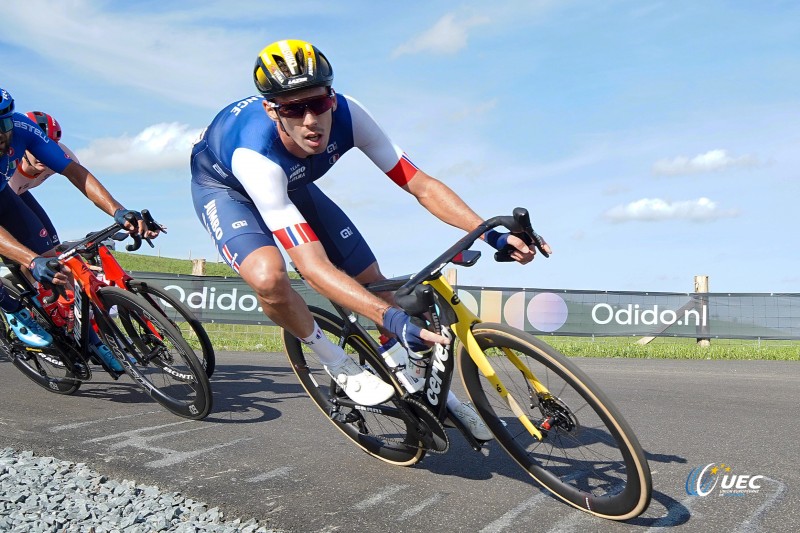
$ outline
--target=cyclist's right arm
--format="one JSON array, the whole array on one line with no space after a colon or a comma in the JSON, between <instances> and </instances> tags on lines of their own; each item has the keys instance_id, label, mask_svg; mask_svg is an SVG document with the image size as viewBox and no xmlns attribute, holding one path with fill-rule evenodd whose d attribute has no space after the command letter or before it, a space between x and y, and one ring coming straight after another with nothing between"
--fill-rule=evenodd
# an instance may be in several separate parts
<instances>
[{"instance_id":1,"label":"cyclist's right arm","mask_svg":"<svg viewBox=\"0 0 800 533\"><path fill-rule=\"evenodd\" d=\"M26 247L4 228L0 225L0 255L1 255L31 270L32 273L37 281L46 281L58 284L66 284L68 280L67 276L61 272L53 272L46 264L47 260Z\"/></svg>"}]
</instances>

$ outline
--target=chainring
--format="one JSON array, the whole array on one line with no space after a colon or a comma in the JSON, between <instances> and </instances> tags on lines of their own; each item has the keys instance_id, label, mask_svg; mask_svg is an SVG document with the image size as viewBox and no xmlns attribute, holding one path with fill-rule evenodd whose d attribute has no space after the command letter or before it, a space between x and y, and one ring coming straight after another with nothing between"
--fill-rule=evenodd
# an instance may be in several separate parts
<instances>
[{"instance_id":1,"label":"chainring","mask_svg":"<svg viewBox=\"0 0 800 533\"><path fill-rule=\"evenodd\" d=\"M426 405L412 397L407 397L402 400L410 409L418 419L418 424L415 436L425 445L425 449L431 452L438 453L445 453L449 448L449 440L444 427L437 417ZM413 426L410 430L414 431Z\"/></svg>"}]
</instances>

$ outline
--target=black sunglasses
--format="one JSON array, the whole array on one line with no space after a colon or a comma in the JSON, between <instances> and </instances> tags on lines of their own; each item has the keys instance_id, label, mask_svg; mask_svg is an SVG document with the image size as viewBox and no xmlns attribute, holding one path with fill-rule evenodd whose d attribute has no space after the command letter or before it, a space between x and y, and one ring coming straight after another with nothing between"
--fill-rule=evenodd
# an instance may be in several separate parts
<instances>
[{"instance_id":1,"label":"black sunglasses","mask_svg":"<svg viewBox=\"0 0 800 533\"><path fill-rule=\"evenodd\" d=\"M295 101L283 104L279 104L269 101L269 106L277 112L281 116L287 118L303 118L307 109L316 115L320 115L328 111L333 107L335 100L335 94L330 90L328 94L309 98Z\"/></svg>"},{"instance_id":2,"label":"black sunglasses","mask_svg":"<svg viewBox=\"0 0 800 533\"><path fill-rule=\"evenodd\" d=\"M13 120L11 117L8 117L0 119L0 132L6 133L12 130L14 126Z\"/></svg>"}]
</instances>

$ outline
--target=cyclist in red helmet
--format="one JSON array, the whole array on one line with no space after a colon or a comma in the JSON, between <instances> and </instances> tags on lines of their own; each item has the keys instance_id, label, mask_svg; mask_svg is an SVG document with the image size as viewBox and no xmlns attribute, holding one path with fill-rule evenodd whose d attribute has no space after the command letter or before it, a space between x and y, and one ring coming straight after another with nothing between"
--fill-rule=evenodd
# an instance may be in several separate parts
<instances>
[{"instance_id":1,"label":"cyclist in red helmet","mask_svg":"<svg viewBox=\"0 0 800 533\"><path fill-rule=\"evenodd\" d=\"M60 241L50 218L30 191L43 183L57 172L47 166L28 150L26 150L14 173L8 181L8 185L23 201L30 209L33 214L39 219L39 223L34 223L37 227L41 226L47 233L52 246L58 245ZM39 111L31 111L26 114L49 138L57 144L72 161L80 163L77 157L67 146L60 142L62 135L62 129L57 120L49 114Z\"/></svg>"},{"instance_id":2,"label":"cyclist in red helmet","mask_svg":"<svg viewBox=\"0 0 800 533\"><path fill-rule=\"evenodd\" d=\"M53 284L68 284L68 278L64 272L52 270L47 264L52 249L59 241L50 219L27 189L36 186L55 173L62 174L92 202L130 230L153 238L158 234L147 230L138 213L124 208L89 171L74 159L74 154L60 145L61 129L57 121L45 113L33 112L26 115L15 111L14 100L7 91L0 89L0 195L0 254L28 268L35 281ZM45 346L52 342L51 336L0 286L0 309L5 313L6 319L18 338L32 346ZM107 351L95 334L91 341L94 355L108 361L113 369L122 372L121 365ZM125 219L129 212L138 218L138 224L134 225Z\"/></svg>"}]
</instances>

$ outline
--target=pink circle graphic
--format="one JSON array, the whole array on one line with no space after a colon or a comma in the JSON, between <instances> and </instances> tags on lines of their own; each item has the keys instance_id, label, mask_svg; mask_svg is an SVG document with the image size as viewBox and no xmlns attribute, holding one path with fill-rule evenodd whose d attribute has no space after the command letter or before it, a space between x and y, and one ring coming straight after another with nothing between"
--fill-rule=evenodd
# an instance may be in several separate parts
<instances>
[{"instance_id":1,"label":"pink circle graphic","mask_svg":"<svg viewBox=\"0 0 800 533\"><path fill-rule=\"evenodd\" d=\"M532 326L538 330L544 332L552 332L557 330L565 324L568 316L568 309L566 303L559 295L552 293L540 293L532 298L527 307L527 317Z\"/></svg>"}]
</instances>

